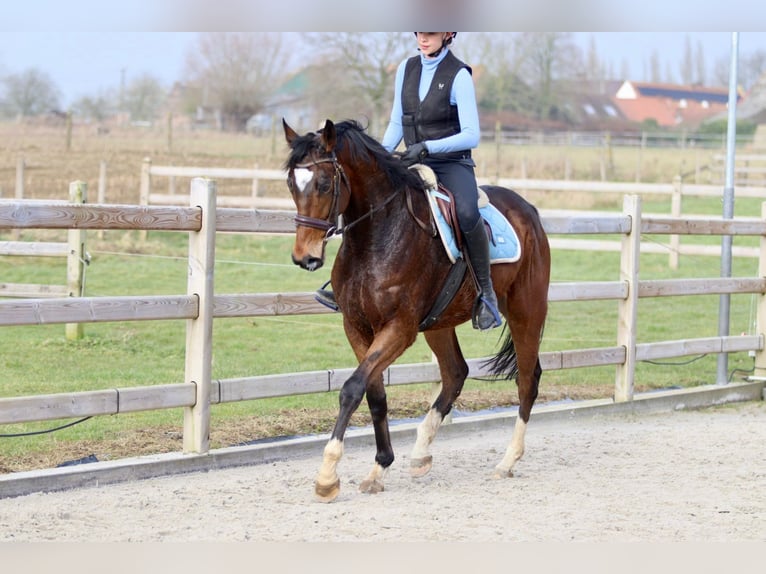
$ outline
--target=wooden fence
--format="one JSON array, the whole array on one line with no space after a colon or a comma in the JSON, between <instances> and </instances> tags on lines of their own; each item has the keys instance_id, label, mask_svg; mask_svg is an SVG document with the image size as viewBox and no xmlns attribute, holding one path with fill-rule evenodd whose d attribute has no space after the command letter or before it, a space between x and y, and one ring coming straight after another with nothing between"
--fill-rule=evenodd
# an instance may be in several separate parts
<instances>
[{"instance_id":1,"label":"wooden fence","mask_svg":"<svg viewBox=\"0 0 766 574\"><path fill-rule=\"evenodd\" d=\"M251 195L247 196L218 196L216 205L225 207L262 208L269 209L294 209L292 199L286 196L281 198L262 197L259 192L259 181L286 181L286 174L283 170L255 168L251 169L184 166L154 166L150 158L144 158L141 169L139 205L177 205L180 198L176 193L175 177L185 178L238 179L252 180ZM153 176L163 176L168 178L168 193L155 192L153 185Z\"/></svg>"},{"instance_id":2,"label":"wooden fence","mask_svg":"<svg viewBox=\"0 0 766 574\"><path fill-rule=\"evenodd\" d=\"M258 196L258 180L270 180L285 181L286 175L284 171L276 170L213 168L174 166L154 166L148 157L142 164L140 205L177 205L181 197L174 192L173 177L203 177L253 180L252 196L219 196L217 205L231 207L250 207L270 209L293 209L293 203L289 197L279 198ZM723 191L720 185L687 184L683 182L681 176L676 176L671 183L640 183L597 181L517 179L513 178L478 178L479 184L494 184L508 187L522 193L533 191L574 192L620 195L648 195L671 196L670 216L682 218L683 197L722 197ZM641 253L667 253L670 269L678 269L680 255L699 255L720 256L720 247L709 245L682 244L679 234L670 234L669 245L661 245L655 242L642 242ZM606 251L617 251L621 249L618 242L586 239L579 240L551 238L551 247L559 249ZM751 186L736 189L736 196L766 199L766 187ZM165 176L170 178L172 193L153 192L152 176ZM733 256L758 257L759 249L737 246L733 248Z\"/></svg>"},{"instance_id":3,"label":"wooden fence","mask_svg":"<svg viewBox=\"0 0 766 574\"><path fill-rule=\"evenodd\" d=\"M733 170L734 185L738 187L741 186L749 187L766 186L766 155L754 154L735 154ZM723 184L725 181L726 155L722 154L715 154L709 170L709 181Z\"/></svg>"},{"instance_id":4,"label":"wooden fence","mask_svg":"<svg viewBox=\"0 0 766 574\"><path fill-rule=\"evenodd\" d=\"M190 207L44 204L0 204L0 228L65 228L125 230L171 230L189 233L189 274L186 294L170 296L110 297L0 301L0 326L56 323L185 319L187 336L184 383L0 399L0 424L5 424L182 407L184 411L184 452L204 453L209 451L210 404L338 390L352 372L352 368L212 380L213 318L311 314L331 312L313 300L313 293L214 294L214 267L216 232L294 232L293 212L216 207L216 182L198 178L191 182ZM542 353L542 369L553 370L615 364L615 401L632 401L636 362L704 353L755 352L755 365L766 365L763 332L766 316L766 210L760 219L685 219L642 215L640 196L625 196L623 213L596 217L573 214L544 217L544 226L549 234L617 234L621 236L621 260L618 281L559 283L550 285L549 301L618 300L618 335L614 346ZM758 235L762 237L758 278L654 280L640 280L638 266L640 239L643 234ZM759 293L756 335L711 337L636 344L636 312L639 298L668 296L737 293ZM394 385L439 381L437 364L392 365L385 374L386 385ZM469 377L485 375L481 359L469 359ZM766 374L756 367L755 377Z\"/></svg>"},{"instance_id":5,"label":"wooden fence","mask_svg":"<svg viewBox=\"0 0 766 574\"><path fill-rule=\"evenodd\" d=\"M68 231L67 242L0 241L0 256L10 256L61 257L66 258L66 284L54 285L19 283L0 283L0 297L14 298L79 297L83 296L86 266L90 263L85 246L85 235L82 229L73 228ZM69 188L70 202L74 204L84 204L87 199L87 188L84 182L73 182ZM83 323L68 323L65 328L66 338L71 339L80 339L84 334ZM11 205L21 206L24 202L15 202Z\"/></svg>"}]
</instances>

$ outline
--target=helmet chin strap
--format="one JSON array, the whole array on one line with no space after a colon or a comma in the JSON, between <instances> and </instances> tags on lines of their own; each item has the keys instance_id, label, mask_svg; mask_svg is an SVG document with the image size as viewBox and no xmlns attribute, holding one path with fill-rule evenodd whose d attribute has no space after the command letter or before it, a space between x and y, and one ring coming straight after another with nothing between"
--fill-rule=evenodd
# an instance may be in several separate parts
<instances>
[{"instance_id":1,"label":"helmet chin strap","mask_svg":"<svg viewBox=\"0 0 766 574\"><path fill-rule=\"evenodd\" d=\"M432 58L438 56L441 52L447 45L447 40L443 36L441 45L438 49L431 53L430 54L426 54L427 57Z\"/></svg>"}]
</instances>

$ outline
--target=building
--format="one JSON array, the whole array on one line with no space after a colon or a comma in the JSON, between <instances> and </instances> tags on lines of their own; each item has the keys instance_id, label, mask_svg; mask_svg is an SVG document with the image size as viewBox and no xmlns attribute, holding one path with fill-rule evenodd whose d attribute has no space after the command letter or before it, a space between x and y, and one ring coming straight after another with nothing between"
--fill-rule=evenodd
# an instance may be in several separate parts
<instances>
[{"instance_id":1,"label":"building","mask_svg":"<svg viewBox=\"0 0 766 574\"><path fill-rule=\"evenodd\" d=\"M658 126L670 128L683 126L689 129L696 129L701 123L726 111L728 102L728 89L693 86L625 81L615 93L614 102L624 117L633 122L640 123L654 121ZM738 93L738 103L743 96Z\"/></svg>"}]
</instances>

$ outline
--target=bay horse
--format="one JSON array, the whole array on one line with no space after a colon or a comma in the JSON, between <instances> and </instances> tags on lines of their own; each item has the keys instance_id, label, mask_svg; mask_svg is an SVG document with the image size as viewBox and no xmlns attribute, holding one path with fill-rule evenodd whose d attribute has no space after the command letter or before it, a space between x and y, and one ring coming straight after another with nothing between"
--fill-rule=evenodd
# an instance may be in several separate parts
<instances>
[{"instance_id":1,"label":"bay horse","mask_svg":"<svg viewBox=\"0 0 766 574\"><path fill-rule=\"evenodd\" d=\"M313 272L324 264L326 242L333 235L342 233L342 240L332 268L331 281L342 317L345 334L359 363L339 392L339 411L315 481L315 496L326 503L337 498L341 486L336 469L343 453L343 440L350 418L366 395L373 424L377 451L373 468L360 485L361 492L372 493L383 491L383 476L394 460L388 424L384 372L416 339L422 323L446 280L451 264L440 239L429 231L430 212L423 179L375 140L354 119L335 123L329 120L316 132L300 135L282 120L289 153L285 163L287 185L297 208L293 263ZM491 201L516 229L522 254L516 262L492 264L491 276L501 312L507 321L502 349L486 363L493 376L516 380L520 404L511 441L494 474L511 477L513 466L523 455L526 427L537 395L541 372L539 349L546 315L550 268L550 248L537 209L514 191L496 186L483 186ZM440 425L461 392L469 370L456 337L455 327L469 320L477 290L468 273L453 299L437 320L424 329L424 337L439 363L441 389L417 430L417 438L410 457L410 474L416 478L429 472L433 461L428 449Z\"/></svg>"}]
</instances>

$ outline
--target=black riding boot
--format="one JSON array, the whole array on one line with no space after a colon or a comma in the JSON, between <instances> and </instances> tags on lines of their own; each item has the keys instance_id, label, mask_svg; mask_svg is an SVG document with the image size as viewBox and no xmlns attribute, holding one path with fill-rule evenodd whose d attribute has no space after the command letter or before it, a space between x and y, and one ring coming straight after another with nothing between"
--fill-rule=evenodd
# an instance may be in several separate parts
<instances>
[{"instance_id":1,"label":"black riding boot","mask_svg":"<svg viewBox=\"0 0 766 574\"><path fill-rule=\"evenodd\" d=\"M471 231L463 232L469 263L474 271L478 282L480 291L474 304L472 315L472 324L475 329L484 330L499 327L502 323L498 308L496 296L491 281L489 247L487 236L483 221L480 219Z\"/></svg>"},{"instance_id":2,"label":"black riding boot","mask_svg":"<svg viewBox=\"0 0 766 574\"><path fill-rule=\"evenodd\" d=\"M335 311L339 310L333 291L329 289L324 289L329 285L330 281L327 281L322 287L316 290L315 295L315 300L329 308Z\"/></svg>"}]
</instances>

